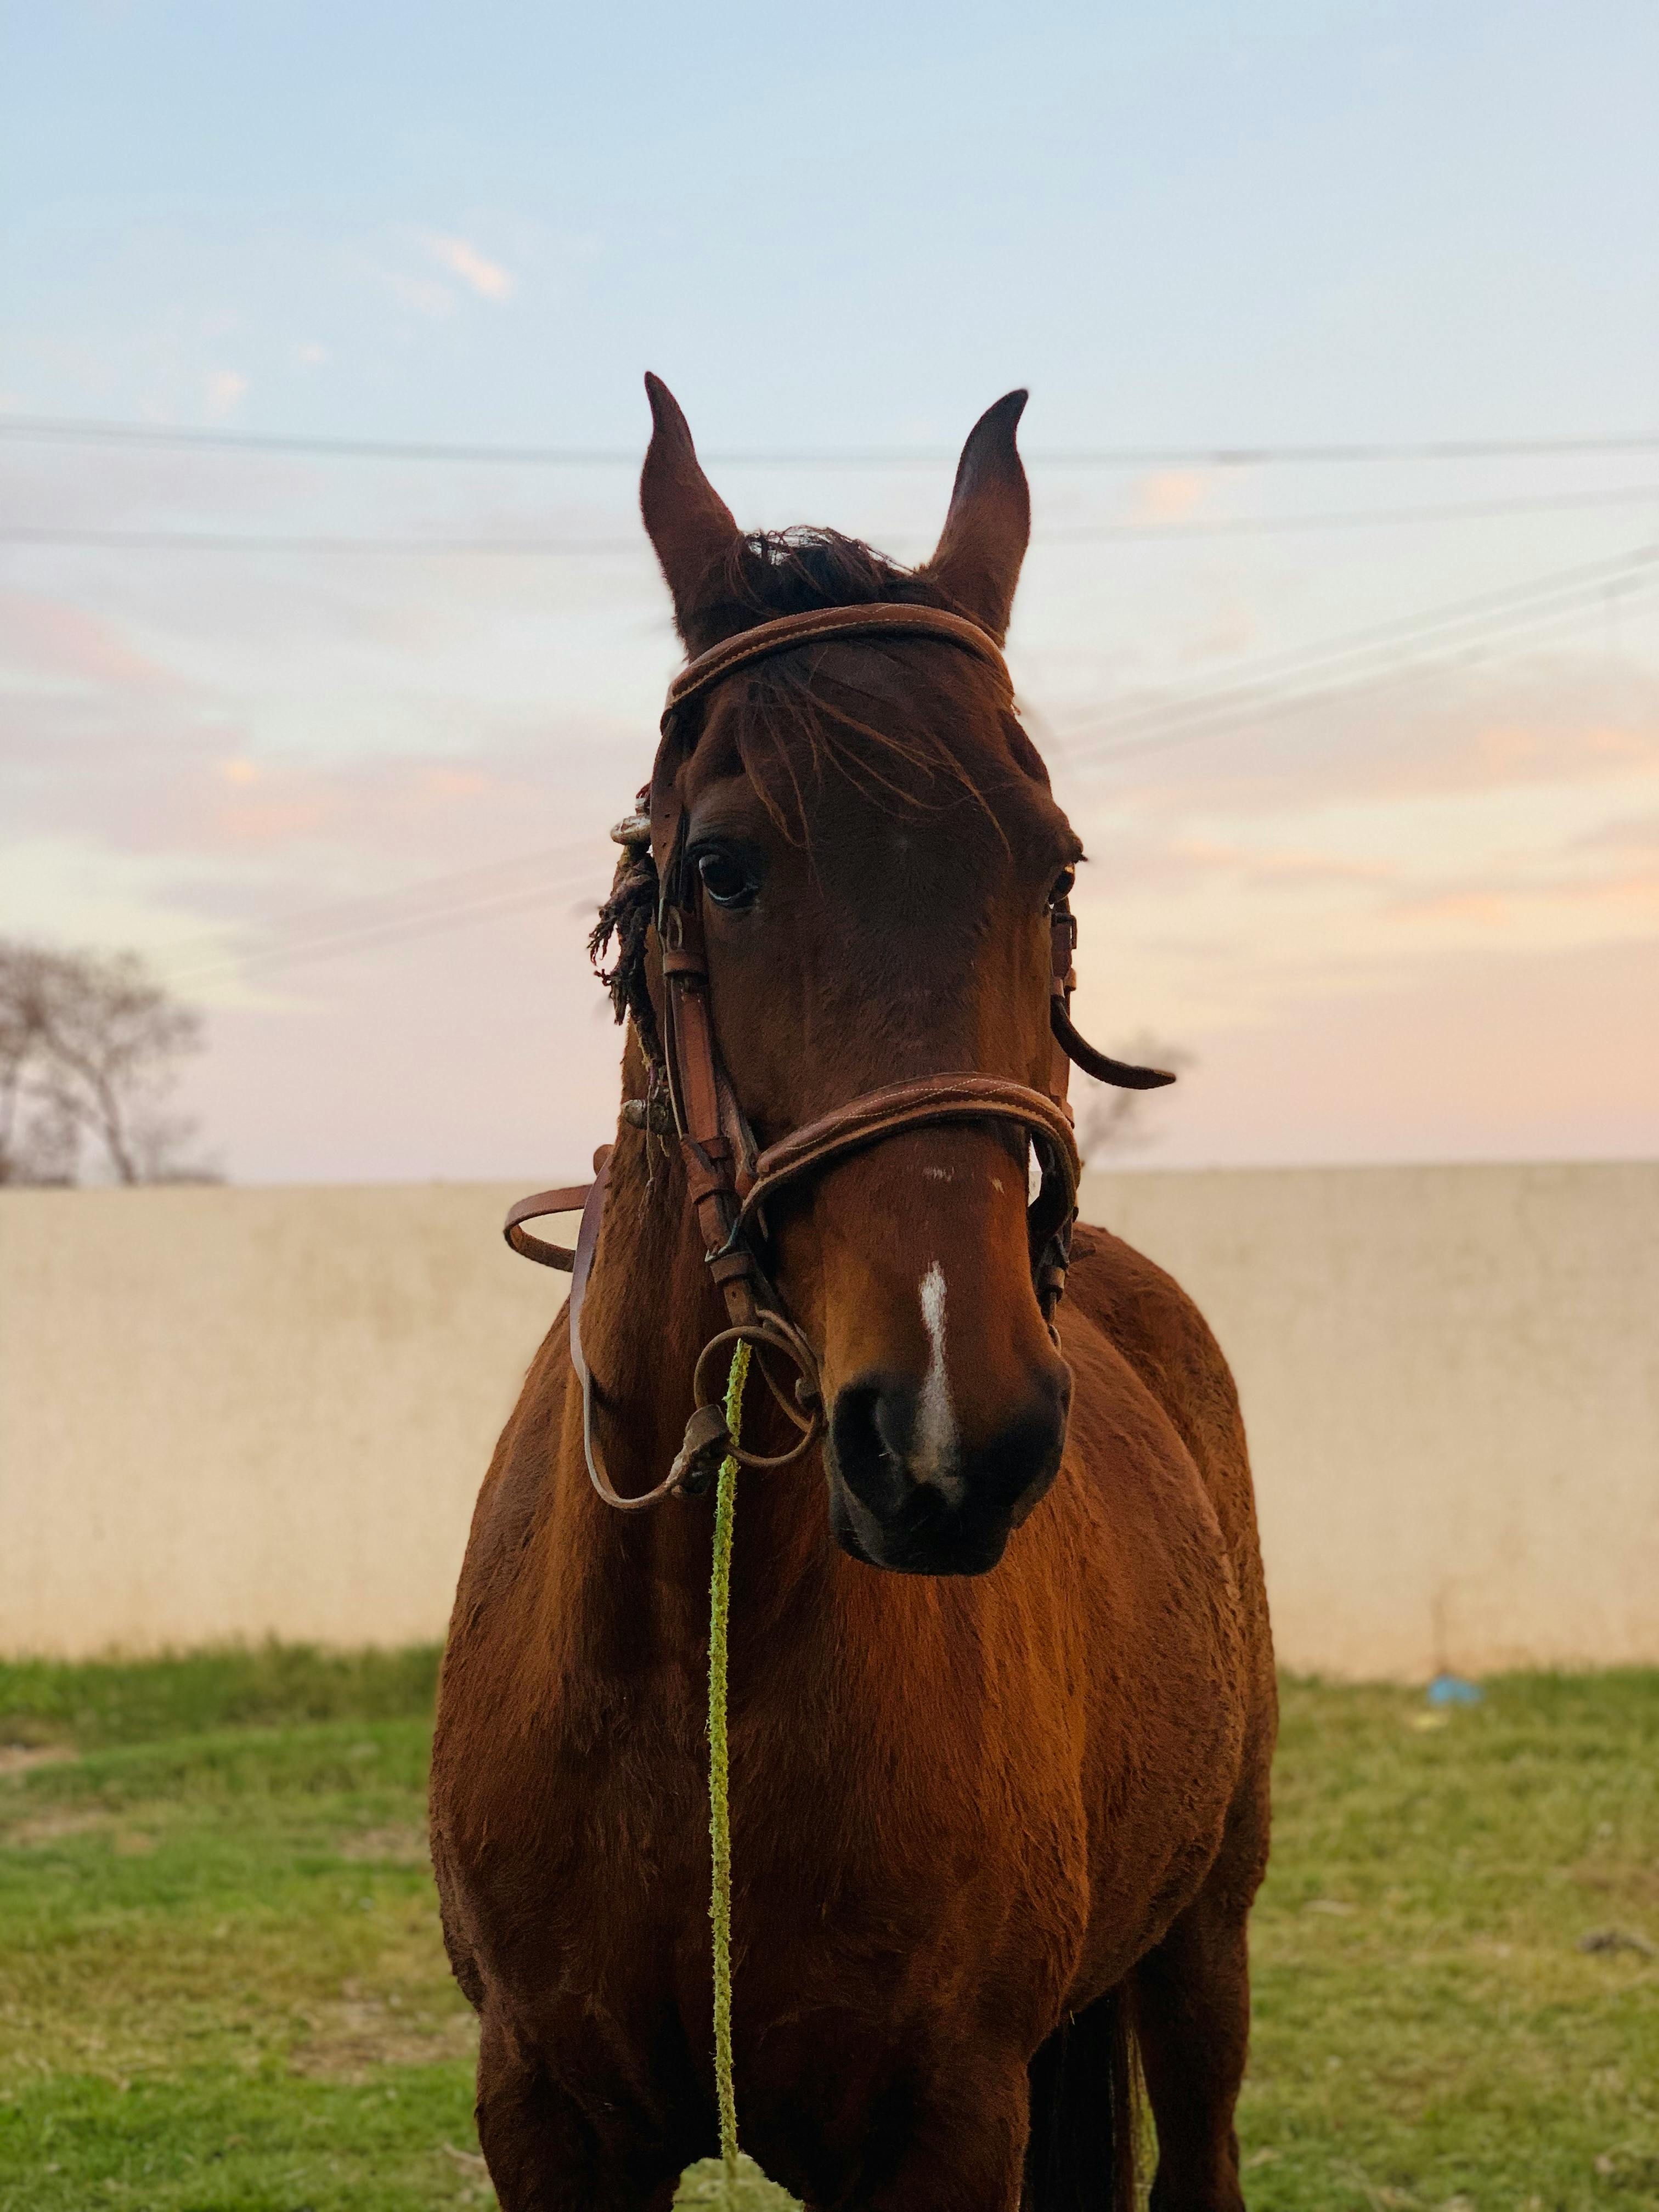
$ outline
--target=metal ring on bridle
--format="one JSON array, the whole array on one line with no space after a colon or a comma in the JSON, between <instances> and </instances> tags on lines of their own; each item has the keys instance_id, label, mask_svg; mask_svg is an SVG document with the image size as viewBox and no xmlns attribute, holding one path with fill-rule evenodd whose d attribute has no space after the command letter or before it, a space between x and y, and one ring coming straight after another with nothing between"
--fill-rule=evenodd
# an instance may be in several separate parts
<instances>
[{"instance_id":1,"label":"metal ring on bridle","mask_svg":"<svg viewBox=\"0 0 1659 2212\"><path fill-rule=\"evenodd\" d=\"M751 1452L733 1441L727 1449L741 1465L762 1468L778 1468L791 1462L810 1447L824 1427L817 1362L810 1343L793 1325L775 1313L763 1310L753 1322L737 1322L710 1339L699 1355L693 1377L693 1401L697 1407L720 1402L720 1393L708 1394L705 1375L710 1363L725 1346L745 1341L763 1355L757 1363L776 1402L802 1433L787 1450L773 1455ZM793 1404L767 1368L764 1352L779 1352L798 1369L801 1379Z\"/></svg>"}]
</instances>

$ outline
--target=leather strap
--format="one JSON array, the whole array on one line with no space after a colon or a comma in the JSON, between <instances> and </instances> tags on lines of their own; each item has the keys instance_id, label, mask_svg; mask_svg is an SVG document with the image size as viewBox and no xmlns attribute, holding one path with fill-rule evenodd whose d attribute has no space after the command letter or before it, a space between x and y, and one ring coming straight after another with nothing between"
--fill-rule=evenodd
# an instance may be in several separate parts
<instances>
[{"instance_id":1,"label":"leather strap","mask_svg":"<svg viewBox=\"0 0 1659 2212\"><path fill-rule=\"evenodd\" d=\"M509 1209L503 1225L504 1239L514 1253L543 1265L571 1273L576 1264L578 1250L539 1238L525 1231L521 1224L544 1217L584 1209L594 1185L586 1184L560 1188L536 1193L518 1200Z\"/></svg>"},{"instance_id":2,"label":"leather strap","mask_svg":"<svg viewBox=\"0 0 1659 2212\"><path fill-rule=\"evenodd\" d=\"M665 1477L647 1492L631 1496L618 1492L610 1480L596 1433L593 1382L581 1340L580 1317L602 1219L608 1184L611 1152L607 1146L596 1162L599 1172L586 1194L574 1259L568 1307L569 1358L581 1391L584 1454L592 1485L603 1503L622 1512L639 1512L690 1487L678 1459Z\"/></svg>"},{"instance_id":3,"label":"leather strap","mask_svg":"<svg viewBox=\"0 0 1659 2212\"><path fill-rule=\"evenodd\" d=\"M630 1497L618 1492L610 1480L595 1432L593 1382L582 1346L580 1318L602 1220L608 1185L611 1147L603 1147L596 1158L596 1177L589 1185L566 1187L535 1194L516 1202L509 1210L504 1226L505 1241L521 1256L572 1274L568 1306L568 1347L571 1364L581 1393L584 1453L592 1485L602 1501L618 1510L630 1512L644 1510L689 1486L675 1470L648 1492ZM521 1223L580 1206L581 1219L576 1247L571 1249L526 1234Z\"/></svg>"},{"instance_id":4,"label":"leather strap","mask_svg":"<svg viewBox=\"0 0 1659 2212\"><path fill-rule=\"evenodd\" d=\"M994 669L1011 694L1012 686L1001 652L989 635L972 621L938 608L889 602L877 602L859 605L829 608L772 619L726 639L691 660L670 685L664 717L664 725L685 705L742 667L809 644L856 636L923 636L943 640L970 652Z\"/></svg>"},{"instance_id":5,"label":"leather strap","mask_svg":"<svg viewBox=\"0 0 1659 2212\"><path fill-rule=\"evenodd\" d=\"M1057 1101L1066 1101L1069 1088L1070 1060L1054 1021L1056 1012L1062 1019L1067 1018L1071 994L1076 981L1073 957L1077 939L1077 923L1066 897L1055 897L1050 909L1050 1054L1049 1091Z\"/></svg>"},{"instance_id":6,"label":"leather strap","mask_svg":"<svg viewBox=\"0 0 1659 2212\"><path fill-rule=\"evenodd\" d=\"M865 1094L787 1136L759 1154L754 1182L743 1200L734 1233L740 1234L776 1192L806 1175L820 1173L846 1156L909 1128L956 1121L996 1120L1009 1122L1048 1138L1069 1206L1073 1204L1082 1170L1069 1118L1062 1107L1025 1085L976 1073L955 1073L891 1085Z\"/></svg>"},{"instance_id":7,"label":"leather strap","mask_svg":"<svg viewBox=\"0 0 1659 2212\"><path fill-rule=\"evenodd\" d=\"M1173 1073L1120 1061L1089 1044L1073 1024L1063 1002L1051 1000L1050 1014L1051 1028L1058 1046L1066 1057L1098 1081L1119 1088L1143 1091L1164 1087L1177 1080Z\"/></svg>"}]
</instances>

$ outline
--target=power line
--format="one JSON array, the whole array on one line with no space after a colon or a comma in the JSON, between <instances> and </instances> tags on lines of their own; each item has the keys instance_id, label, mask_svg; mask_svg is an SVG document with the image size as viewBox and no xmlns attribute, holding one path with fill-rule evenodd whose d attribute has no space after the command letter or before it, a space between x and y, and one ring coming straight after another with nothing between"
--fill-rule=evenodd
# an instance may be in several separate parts
<instances>
[{"instance_id":1,"label":"power line","mask_svg":"<svg viewBox=\"0 0 1659 2212\"><path fill-rule=\"evenodd\" d=\"M1580 594L1577 601L1497 626L1485 633L1444 642L1425 653L1372 672L1306 686L1261 691L1256 697L1203 720L1188 719L1164 727L1150 726L1129 738L1063 758L1067 769L1093 766L1211 737L1235 735L1281 717L1358 697L1399 684L1425 681L1451 672L1498 644L1510 642L1517 634L1526 635L1583 622L1599 612L1598 595ZM1629 587L1630 596L1650 596L1659 589L1659 574L1652 574Z\"/></svg>"},{"instance_id":2,"label":"power line","mask_svg":"<svg viewBox=\"0 0 1659 2212\"><path fill-rule=\"evenodd\" d=\"M411 538L303 535L286 536L215 532L0 527L0 545L121 551L165 550L285 556L318 555L535 557L650 555L642 534L623 538ZM1346 510L1301 515L1081 526L1036 532L1036 545L1107 542L1148 542L1473 520L1529 512L1553 512L1659 504L1659 484L1409 507Z\"/></svg>"},{"instance_id":3,"label":"power line","mask_svg":"<svg viewBox=\"0 0 1659 2212\"><path fill-rule=\"evenodd\" d=\"M236 532L52 529L0 528L0 544L118 550L165 550L292 555L337 554L447 556L453 555L533 556L649 555L650 547L641 533L625 539L520 539L491 538L422 539L324 536L257 536Z\"/></svg>"},{"instance_id":4,"label":"power line","mask_svg":"<svg viewBox=\"0 0 1659 2212\"><path fill-rule=\"evenodd\" d=\"M1624 577L1645 565L1650 549L1640 546L1631 552L1557 571L1340 634L1325 640L1252 659L1245 663L1243 684L1231 677L1219 689L1223 693L1247 688L1265 676L1276 680L1304 672L1310 665L1390 640L1408 643L1429 631L1488 613L1498 612L1577 586L1616 590ZM1156 698L1138 706L1126 706L1070 736L1087 734L1089 728L1111 728L1148 714L1162 714L1173 702ZM1221 694L1207 688L1195 696L1206 699Z\"/></svg>"},{"instance_id":5,"label":"power line","mask_svg":"<svg viewBox=\"0 0 1659 2212\"><path fill-rule=\"evenodd\" d=\"M455 916L483 915L500 901L557 896L576 879L566 875L548 883L514 886L511 879L526 871L594 856L600 842L596 836L430 878L392 890L301 910L265 926L264 940L226 958L220 936L201 936L166 949L161 957L175 959L193 951L220 955L199 969L177 971L180 981L207 977L337 948L349 951L360 938L367 941L386 930L418 930Z\"/></svg>"},{"instance_id":6,"label":"power line","mask_svg":"<svg viewBox=\"0 0 1659 2212\"><path fill-rule=\"evenodd\" d=\"M320 934L326 937L380 921L412 918L432 905L459 898L464 902L477 892L510 888L510 879L531 868L540 870L592 854L596 838L590 837L535 849L378 891L293 911L262 926L267 944L302 945ZM159 957L173 960L198 951L206 956L223 953L223 930L194 936L158 949Z\"/></svg>"},{"instance_id":7,"label":"power line","mask_svg":"<svg viewBox=\"0 0 1659 2212\"><path fill-rule=\"evenodd\" d=\"M1174 700L1158 699L1127 704L1085 726L1062 733L1059 743L1066 746L1083 736L1109 735L1146 721L1158 724L1206 714L1270 687L1330 669L1329 665L1365 661L1388 650L1431 641L1439 633L1481 630L1547 611L1551 602L1591 603L1626 587L1631 579L1645 574L1659 559L1659 544L1638 547L1613 558L1547 574L1522 582L1259 659L1224 683Z\"/></svg>"},{"instance_id":8,"label":"power line","mask_svg":"<svg viewBox=\"0 0 1659 2212\"><path fill-rule=\"evenodd\" d=\"M1165 721L1148 717L1131 736L1063 757L1066 767L1089 766L1210 737L1231 735L1305 707L1343 701L1401 681L1444 672L1482 657L1493 647L1592 617L1601 610L1588 595L1577 601L1452 639L1375 668L1334 672L1326 678L1302 685L1253 688L1234 702L1173 711ZM1630 586L1630 597L1647 597L1659 587L1659 578Z\"/></svg>"},{"instance_id":9,"label":"power line","mask_svg":"<svg viewBox=\"0 0 1659 2212\"><path fill-rule=\"evenodd\" d=\"M1372 509L1355 509L1286 516L1206 520L1163 525L1082 526L1036 533L1033 543L1080 543L1121 539L1224 537L1478 520L1515 514L1646 504L1659 501L1659 485L1609 489L1595 492L1518 495L1486 501Z\"/></svg>"},{"instance_id":10,"label":"power line","mask_svg":"<svg viewBox=\"0 0 1659 2212\"><path fill-rule=\"evenodd\" d=\"M638 467L643 447L590 448L321 437L192 429L97 420L15 416L0 418L0 438L23 441L409 461L564 467ZM1177 465L1227 467L1416 461L1458 462L1507 458L1629 453L1659 451L1659 432L1599 435L1288 444L1247 443L1036 451L1025 456L1029 466L1133 468ZM829 452L783 449L710 451L707 461L720 466L800 466L868 469L950 466L957 459L954 451L912 449Z\"/></svg>"},{"instance_id":11,"label":"power line","mask_svg":"<svg viewBox=\"0 0 1659 2212\"><path fill-rule=\"evenodd\" d=\"M254 947L245 954L193 969L167 974L171 987L182 988L264 969L349 956L488 920L514 915L562 899L593 891L599 872L598 866L587 873L458 903L401 920L392 919L325 935Z\"/></svg>"}]
</instances>

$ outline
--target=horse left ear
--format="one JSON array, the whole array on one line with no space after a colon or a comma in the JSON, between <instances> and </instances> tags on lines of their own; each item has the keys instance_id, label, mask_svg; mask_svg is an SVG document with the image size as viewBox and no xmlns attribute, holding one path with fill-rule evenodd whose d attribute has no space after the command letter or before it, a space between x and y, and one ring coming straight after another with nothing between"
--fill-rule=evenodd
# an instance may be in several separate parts
<instances>
[{"instance_id":1,"label":"horse left ear","mask_svg":"<svg viewBox=\"0 0 1659 2212\"><path fill-rule=\"evenodd\" d=\"M1029 395L1024 390L1014 390L983 413L969 436L961 456L947 518L936 551L921 573L941 587L953 604L1001 643L1005 638L1030 532L1030 499L1026 478L1016 445L1016 430Z\"/></svg>"},{"instance_id":2,"label":"horse left ear","mask_svg":"<svg viewBox=\"0 0 1659 2212\"><path fill-rule=\"evenodd\" d=\"M672 596L681 635L693 652L701 651L724 633L718 628L710 629L702 617L711 572L739 537L736 521L701 469L686 418L665 384L648 372L644 380L653 416L653 434L642 469L640 495L642 518Z\"/></svg>"}]
</instances>

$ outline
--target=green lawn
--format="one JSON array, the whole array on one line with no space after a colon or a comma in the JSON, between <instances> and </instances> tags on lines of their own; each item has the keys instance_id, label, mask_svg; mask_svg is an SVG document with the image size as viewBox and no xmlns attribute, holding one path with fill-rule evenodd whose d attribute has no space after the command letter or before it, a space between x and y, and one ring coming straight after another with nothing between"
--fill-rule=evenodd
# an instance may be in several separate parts
<instances>
[{"instance_id":1,"label":"green lawn","mask_svg":"<svg viewBox=\"0 0 1659 2212\"><path fill-rule=\"evenodd\" d=\"M471 2127L471 2017L447 1977L423 1850L422 1789L435 1654L342 1658L272 1650L142 1665L0 1668L0 2211L380 2212L491 2203ZM1286 1686L1273 1870L1257 1911L1255 2057L1240 2116L1255 2212L1366 2212L1386 2207L1548 2212L1659 2205L1659 1673L1492 1681L1483 1705L1439 1714L1408 1691Z\"/></svg>"}]
</instances>

